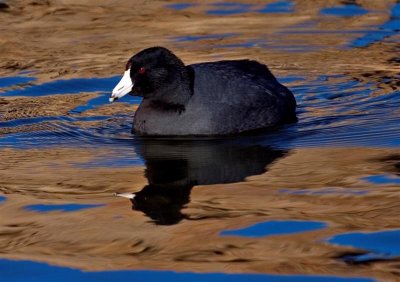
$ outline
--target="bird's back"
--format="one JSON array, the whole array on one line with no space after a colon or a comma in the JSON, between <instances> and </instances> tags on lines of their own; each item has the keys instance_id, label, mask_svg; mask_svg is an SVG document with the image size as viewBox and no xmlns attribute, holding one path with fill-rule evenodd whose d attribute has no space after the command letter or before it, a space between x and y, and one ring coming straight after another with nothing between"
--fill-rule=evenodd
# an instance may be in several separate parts
<instances>
[{"instance_id":1,"label":"bird's back","mask_svg":"<svg viewBox=\"0 0 400 282\"><path fill-rule=\"evenodd\" d=\"M143 100L135 116L134 129L143 135L226 135L272 127L287 121L289 117L295 116L296 103L292 93L284 86L279 83L266 66L255 61L243 60L209 62L190 65L186 67L190 74L192 81L191 85L193 94L181 112L155 110L150 103Z\"/></svg>"},{"instance_id":2,"label":"bird's back","mask_svg":"<svg viewBox=\"0 0 400 282\"><path fill-rule=\"evenodd\" d=\"M266 66L255 61L245 60L235 60L233 61L224 61L195 64L188 67L193 69L194 77L194 94L192 100L194 107L204 104L204 107L212 118L212 123L215 131L235 133L263 128L283 123L295 116L296 103L293 94L284 86L280 84Z\"/></svg>"}]
</instances>

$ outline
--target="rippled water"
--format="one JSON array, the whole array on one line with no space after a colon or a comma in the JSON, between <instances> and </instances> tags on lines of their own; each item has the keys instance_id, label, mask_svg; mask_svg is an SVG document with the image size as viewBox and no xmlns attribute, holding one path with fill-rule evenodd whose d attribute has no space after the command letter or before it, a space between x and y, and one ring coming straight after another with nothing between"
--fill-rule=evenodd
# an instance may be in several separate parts
<instances>
[{"instance_id":1,"label":"rippled water","mask_svg":"<svg viewBox=\"0 0 400 282\"><path fill-rule=\"evenodd\" d=\"M400 230L387 230L378 232L360 233L361 232L341 234L329 239L329 242L336 244L343 245L352 246L361 250L365 250L367 252L356 254L343 256L342 259L352 263L365 263L373 261L396 259L400 255L400 251L398 241L400 237Z\"/></svg>"},{"instance_id":2,"label":"rippled water","mask_svg":"<svg viewBox=\"0 0 400 282\"><path fill-rule=\"evenodd\" d=\"M400 134L398 127L400 120L400 91L394 90L388 93L376 94L380 86L370 82L362 82L355 78L344 75L309 77L284 77L278 78L281 83L288 85L296 96L298 104L298 114L299 122L293 125L289 125L276 132L262 136L251 136L251 142L277 148L292 148L308 146L316 146L333 145L337 146L350 145L377 146L399 146ZM84 116L85 111L92 110L108 104L109 92L105 92L113 87L117 81L117 77L107 78L62 80L25 87L21 89L9 90L5 89L1 96L25 96L36 97L55 94L89 92L100 92L97 96L69 111L68 115L13 119L1 122L1 127L17 127L23 125L41 124L45 122L51 122L48 127L34 133L30 132L20 132L4 136L0 141L3 146L12 147L20 147L39 146L46 140L45 146L54 145L68 145L78 142L82 145L88 145L95 144L105 146L110 145L116 148L131 151L131 143L137 141L134 136L130 135L132 112L110 116L93 114L89 116ZM122 103L139 104L140 98L130 98ZM77 126L73 125L78 121L88 122L88 126L83 125ZM100 124L89 125L94 121L104 121ZM245 136L237 140L245 140ZM13 77L16 81L19 77Z\"/></svg>"},{"instance_id":3,"label":"rippled water","mask_svg":"<svg viewBox=\"0 0 400 282\"><path fill-rule=\"evenodd\" d=\"M30 211L42 212L44 213L54 211L70 212L77 211L84 209L99 207L104 206L100 204L91 204L93 205L87 204L64 204L60 205L52 204L39 204L35 205L29 205L24 208Z\"/></svg>"},{"instance_id":4,"label":"rippled water","mask_svg":"<svg viewBox=\"0 0 400 282\"><path fill-rule=\"evenodd\" d=\"M269 275L255 274L251 275L235 274L211 273L196 274L194 273L178 273L170 271L129 271L107 272L84 272L73 269L50 266L45 264L35 263L23 261L15 263L5 260L0 260L0 270L5 276L10 278L14 281L37 281L37 274L41 272L40 278L44 281L72 281L120 281L133 278L139 280L160 281L158 280L169 281L256 281L265 281L278 282L292 281L296 282L309 281L316 281L345 282L349 281L354 282L369 282L374 280L369 279L355 278L351 279L349 278L299 275ZM14 271L9 270L16 267L23 270L24 273L16 276Z\"/></svg>"},{"instance_id":5,"label":"rippled water","mask_svg":"<svg viewBox=\"0 0 400 282\"><path fill-rule=\"evenodd\" d=\"M251 237L255 238L260 237L276 235L281 235L297 233L309 231L316 230L326 227L326 224L322 222L308 221L295 221L271 221L259 223L242 229L232 230L226 230L221 233L221 235L228 236L234 236Z\"/></svg>"},{"instance_id":6,"label":"rippled water","mask_svg":"<svg viewBox=\"0 0 400 282\"><path fill-rule=\"evenodd\" d=\"M298 102L298 122L266 134L213 139L142 139L130 134L134 110L141 100L133 96L110 105L108 101L110 92L120 76L43 80L29 72L0 78L0 145L4 160L1 166L0 207L3 218L0 224L0 262L0 273L10 281L51 281L63 279L85 281L136 279L186 281L373 281L383 277L395 282L399 275L398 252L399 233L397 196L400 183L400 73L369 68L354 71L343 66L343 71L334 73L327 67L313 71L282 67L277 71L278 80L292 90ZM339 53L354 49L363 50L377 44L398 44L399 3L394 3L384 11L345 2L322 7L316 12L318 18L289 26L268 37L263 35L245 38L242 31L165 35L166 39L178 49L202 50L211 46L216 49L280 51L285 54L307 54L329 49ZM291 15L300 11L297 2L278 1L265 4L232 2L198 3L170 3L165 8L180 13L199 11L203 17L261 14ZM319 27L326 22L352 19L370 15L386 17L379 24L349 29L338 27L326 30ZM312 45L304 38L292 40L297 35L306 36L349 37L346 42L333 47L317 40ZM386 69L398 66L395 54L391 54ZM131 199L115 198L117 191ZM374 263L381 263L379 271Z\"/></svg>"}]
</instances>

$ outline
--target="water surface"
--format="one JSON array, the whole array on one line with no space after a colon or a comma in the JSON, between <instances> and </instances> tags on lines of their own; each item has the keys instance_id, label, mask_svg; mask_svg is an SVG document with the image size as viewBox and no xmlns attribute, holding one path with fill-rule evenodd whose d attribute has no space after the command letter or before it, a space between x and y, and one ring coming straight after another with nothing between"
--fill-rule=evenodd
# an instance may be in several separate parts
<instances>
[{"instance_id":1,"label":"water surface","mask_svg":"<svg viewBox=\"0 0 400 282\"><path fill-rule=\"evenodd\" d=\"M345 261L355 263L363 263L382 260L388 260L400 257L400 247L398 243L400 236L400 229L395 230L389 230L373 232L358 232L342 234L337 235L329 239L330 243L346 246L350 246L367 252L356 255L346 255L342 257Z\"/></svg>"},{"instance_id":2,"label":"water surface","mask_svg":"<svg viewBox=\"0 0 400 282\"><path fill-rule=\"evenodd\" d=\"M77 204L71 203L69 204L39 204L26 206L25 209L29 211L34 211L44 213L56 211L69 212L77 211L92 208L103 206L104 205L98 204Z\"/></svg>"},{"instance_id":3,"label":"water surface","mask_svg":"<svg viewBox=\"0 0 400 282\"><path fill-rule=\"evenodd\" d=\"M279 235L292 234L321 229L322 228L326 227L326 224L322 222L308 221L285 221L273 220L275 221L270 221L258 223L254 225L240 229L234 230L226 230L221 232L221 236L232 236L253 237L255 238L268 236Z\"/></svg>"},{"instance_id":4,"label":"water surface","mask_svg":"<svg viewBox=\"0 0 400 282\"><path fill-rule=\"evenodd\" d=\"M132 119L141 99L129 96L110 105L107 98L120 77L119 70L110 69L106 75L95 76L96 70L109 68L108 61L100 63L95 54L104 50L92 49L86 75L68 73L70 78L48 75L45 70L9 73L0 78L0 148L2 159L0 166L0 211L2 218L0 225L0 271L7 281L50 281L62 279L85 281L136 279L183 281L397 281L398 196L400 168L400 96L397 52L399 11L399 2L356 3L352 1L335 1L327 3L282 1L256 2L215 2L206 3L172 2L156 8L122 16L113 25L116 31L122 28L126 37L127 24L135 24L135 49L145 44L166 45L188 62L237 58L252 58L267 63L280 82L292 89L298 103L298 122L284 126L277 131L255 135L224 138L178 139L143 139L131 134ZM89 7L98 12L97 17L85 19L96 23L96 28L86 30L86 37L101 43L103 37L92 35L103 28L102 7ZM117 49L132 37L119 38L113 34L101 33L116 50L109 54L115 60L125 57ZM73 6L42 15L46 19L65 12L56 21L61 21L77 8ZM63 38L62 42L78 42L82 47L88 42L75 38ZM123 5L107 14L131 11ZM118 192L131 196L129 200L113 196ZM51 66L58 66L60 58L52 57ZM74 58L77 64L86 57Z\"/></svg>"},{"instance_id":5,"label":"water surface","mask_svg":"<svg viewBox=\"0 0 400 282\"><path fill-rule=\"evenodd\" d=\"M13 281L25 281L23 282L36 281L39 276L41 281L72 281L121 281L134 278L138 280L142 280L157 281L161 280L166 281L233 281L237 282L246 281L259 281L278 282L292 281L296 282L309 281L350 282L369 282L375 280L364 278L349 278L329 276L284 275L240 274L206 273L201 274L195 273L178 273L170 271L135 271L131 270L121 271L112 271L106 272L102 271L96 272L86 272L78 270L48 265L41 263L36 263L28 261L12 261L2 259L0 262L0 269L2 274ZM15 270L17 269L24 269L23 273Z\"/></svg>"}]
</instances>

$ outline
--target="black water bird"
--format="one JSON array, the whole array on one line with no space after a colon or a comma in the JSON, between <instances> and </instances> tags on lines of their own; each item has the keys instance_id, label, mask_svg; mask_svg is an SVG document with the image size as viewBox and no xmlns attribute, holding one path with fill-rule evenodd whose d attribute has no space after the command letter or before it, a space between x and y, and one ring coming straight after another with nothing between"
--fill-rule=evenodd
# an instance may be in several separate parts
<instances>
[{"instance_id":1,"label":"black water bird","mask_svg":"<svg viewBox=\"0 0 400 282\"><path fill-rule=\"evenodd\" d=\"M128 60L123 78L114 89L110 98L111 102L129 93L144 98L135 114L132 131L135 135L146 136L198 136L231 135L267 129L273 129L282 124L296 121L296 102L294 96L290 90L278 82L266 65L250 60L231 60L199 63L185 66L179 58L166 48L160 47L153 47L141 51Z\"/></svg>"}]
</instances>

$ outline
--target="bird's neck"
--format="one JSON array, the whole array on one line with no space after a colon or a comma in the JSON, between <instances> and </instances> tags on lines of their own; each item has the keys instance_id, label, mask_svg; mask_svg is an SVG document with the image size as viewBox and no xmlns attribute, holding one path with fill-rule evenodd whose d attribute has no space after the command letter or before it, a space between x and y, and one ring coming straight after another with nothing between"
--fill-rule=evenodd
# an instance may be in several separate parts
<instances>
[{"instance_id":1,"label":"bird's neck","mask_svg":"<svg viewBox=\"0 0 400 282\"><path fill-rule=\"evenodd\" d=\"M158 91L162 91L154 96L157 98L151 98L150 105L158 110L169 111L175 111L181 114L185 109L186 105L193 95L194 74L193 69L189 66L184 66L179 73L179 77L165 89Z\"/></svg>"}]
</instances>

